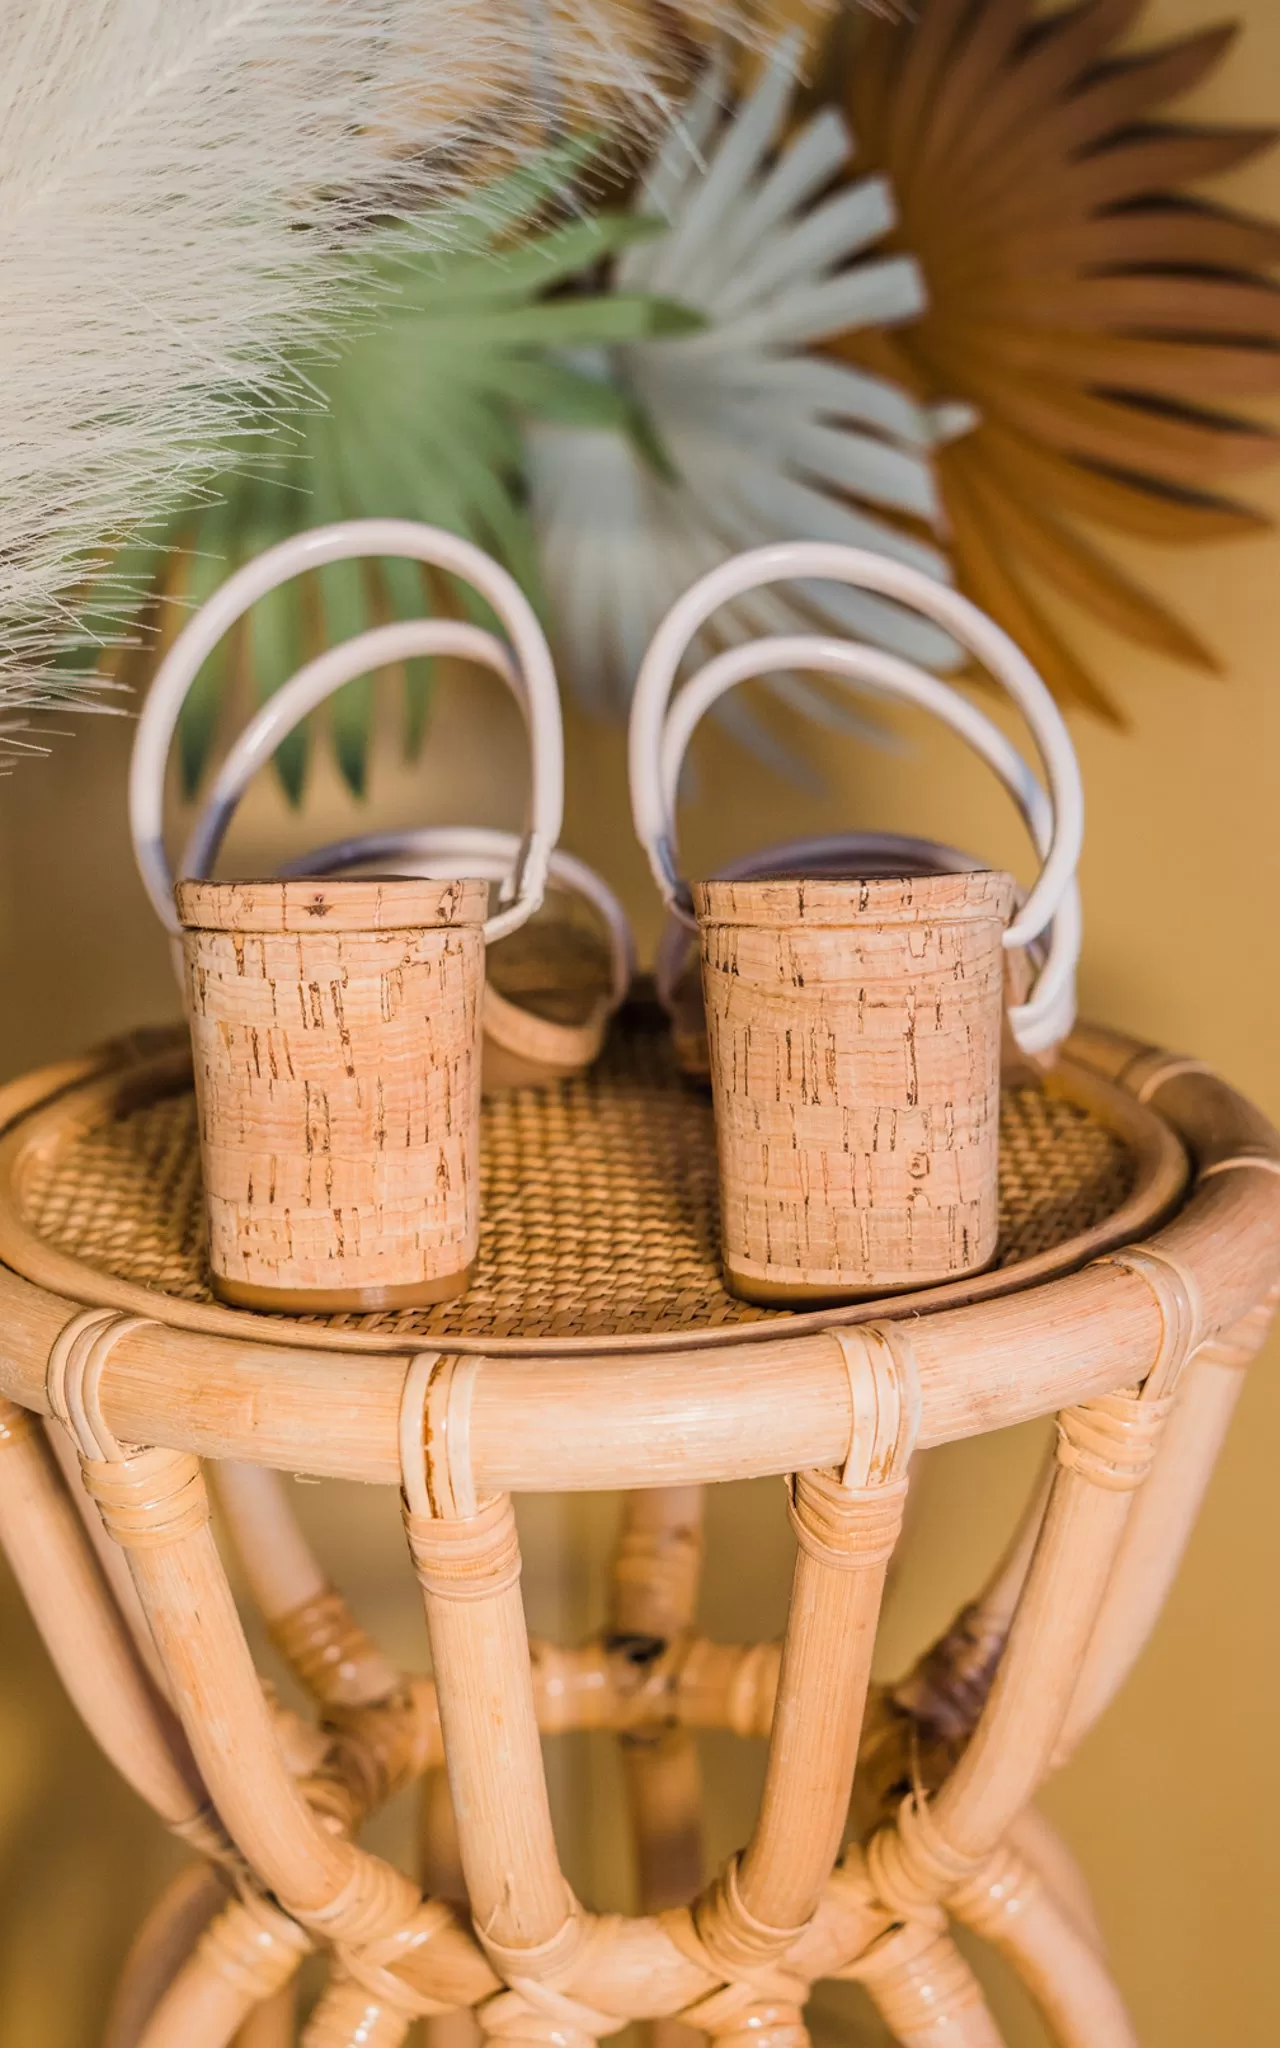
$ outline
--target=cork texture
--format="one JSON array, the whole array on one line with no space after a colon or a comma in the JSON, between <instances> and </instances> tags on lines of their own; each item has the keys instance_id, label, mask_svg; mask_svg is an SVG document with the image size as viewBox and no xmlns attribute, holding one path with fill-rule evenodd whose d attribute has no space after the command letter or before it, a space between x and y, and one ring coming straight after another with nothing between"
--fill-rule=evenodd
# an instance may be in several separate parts
<instances>
[{"instance_id":1,"label":"cork texture","mask_svg":"<svg viewBox=\"0 0 1280 2048\"><path fill-rule=\"evenodd\" d=\"M1003 932L1015 896L1012 878L992 870L961 874L849 881L773 879L695 884L717 1135L723 1254L728 1285L750 1299L843 1298L939 1282L979 1270L996 1255Z\"/></svg>"},{"instance_id":2,"label":"cork texture","mask_svg":"<svg viewBox=\"0 0 1280 2048\"><path fill-rule=\"evenodd\" d=\"M184 930L185 994L191 1033L213 1282L226 1297L262 1306L344 1307L436 1299L464 1282L478 1243L480 1061L486 888L480 883L437 885L362 882L274 885L255 894L239 885L200 885L198 899L182 890L179 913L201 924ZM438 923L412 922L434 907Z\"/></svg>"}]
</instances>

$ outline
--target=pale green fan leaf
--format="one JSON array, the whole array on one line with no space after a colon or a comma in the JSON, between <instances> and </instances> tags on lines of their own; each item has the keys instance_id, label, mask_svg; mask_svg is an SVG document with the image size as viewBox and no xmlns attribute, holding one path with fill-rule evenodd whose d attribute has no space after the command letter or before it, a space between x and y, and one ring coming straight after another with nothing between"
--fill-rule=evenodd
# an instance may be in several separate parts
<instances>
[{"instance_id":1,"label":"pale green fan leaf","mask_svg":"<svg viewBox=\"0 0 1280 2048\"><path fill-rule=\"evenodd\" d=\"M181 787L186 800L194 794L215 741L223 701L222 684L229 653L225 636L209 655L190 685L179 714L176 733ZM199 523L197 547L188 557L183 601L191 610L198 608L223 581L233 564L227 559L233 531L228 500L210 507Z\"/></svg>"},{"instance_id":2,"label":"pale green fan leaf","mask_svg":"<svg viewBox=\"0 0 1280 2048\"><path fill-rule=\"evenodd\" d=\"M503 387L510 401L538 419L561 425L626 435L658 476L669 482L676 480L677 471L649 416L637 398L623 386L575 372L560 361L534 358L512 358L504 368Z\"/></svg>"},{"instance_id":3,"label":"pale green fan leaf","mask_svg":"<svg viewBox=\"0 0 1280 2048\"><path fill-rule=\"evenodd\" d=\"M301 585L295 580L270 590L252 607L249 617L249 650L257 698L263 702L304 663L304 641ZM305 781L310 739L310 720L306 720L285 737L273 756L273 767L290 803L300 803Z\"/></svg>"},{"instance_id":4,"label":"pale green fan leaf","mask_svg":"<svg viewBox=\"0 0 1280 2048\"><path fill-rule=\"evenodd\" d=\"M365 675L346 683L328 701L329 728L339 769L351 792L359 798L365 794L373 698L373 676ZM319 573L324 641L332 647L360 635L372 624L364 565L359 559L328 563ZM342 517L340 506L317 488L316 507L322 521Z\"/></svg>"},{"instance_id":5,"label":"pale green fan leaf","mask_svg":"<svg viewBox=\"0 0 1280 2048\"><path fill-rule=\"evenodd\" d=\"M572 354L700 329L701 316L676 302L643 294L565 289L663 225L632 214L579 213L545 227L548 210L565 205L596 147L588 138L548 150L539 161L495 182L459 215L431 219L388 230L351 256L380 296L379 316L333 359L307 365L300 377L299 408L285 423L247 439L243 471L221 481L222 499L174 521L168 543L195 530L200 554L188 567L191 600L198 603L223 577L228 552L242 559L307 526L331 520L387 515L432 523L469 538L501 560L542 610L538 565L525 491L524 423L539 418L626 433L660 470L666 461L635 401L614 382L575 366ZM333 645L386 616L417 617L430 609L430 589L416 564L387 562L328 565L305 592L276 593L254 608L247 641L258 698L278 688L303 660L310 606L319 605L325 642ZM364 677L337 692L329 707L328 727L342 776L357 796L365 790L374 690ZM193 791L209 760L219 718L219 671L210 663L196 685L182 731L183 783ZM430 692L429 667L406 663L405 743L411 753L421 744ZM301 729L278 751L275 768L292 800L301 793L308 753L308 735ZM450 607L492 631L500 630L486 602L462 580L447 579Z\"/></svg>"},{"instance_id":6,"label":"pale green fan leaf","mask_svg":"<svg viewBox=\"0 0 1280 2048\"><path fill-rule=\"evenodd\" d=\"M390 260L384 254L379 260L388 279L399 286L404 305L426 308L433 304L481 303L491 299L524 300L574 278L594 264L653 237L666 223L629 213L588 216L508 248L493 248L460 256L442 256L433 270L421 264L410 271L403 257Z\"/></svg>"},{"instance_id":7,"label":"pale green fan leaf","mask_svg":"<svg viewBox=\"0 0 1280 2048\"><path fill-rule=\"evenodd\" d=\"M389 615L398 620L410 620L422 616L430 607L430 597L425 575L419 564L402 558L387 558L378 560L376 571ZM405 698L404 703L403 743L405 759L415 761L421 752L433 687L434 663L428 659L411 659L403 664Z\"/></svg>"},{"instance_id":8,"label":"pale green fan leaf","mask_svg":"<svg viewBox=\"0 0 1280 2048\"><path fill-rule=\"evenodd\" d=\"M389 230L379 245L384 248L400 243L408 255L421 260L424 238L429 240L433 227L438 231L440 260L446 260L460 250L489 248L501 234L529 222L551 203L561 201L571 192L579 176L599 150L599 138L588 134L576 136L548 147L542 154L494 179L472 195L461 209L454 205L432 212L401 228Z\"/></svg>"},{"instance_id":9,"label":"pale green fan leaf","mask_svg":"<svg viewBox=\"0 0 1280 2048\"><path fill-rule=\"evenodd\" d=\"M705 325L702 314L677 302L639 294L618 293L589 298L564 297L537 304L495 307L488 310L466 308L455 314L432 315L425 333L432 349L497 351L504 349L619 345L647 338L695 333ZM459 366L460 374L466 374L466 362Z\"/></svg>"}]
</instances>

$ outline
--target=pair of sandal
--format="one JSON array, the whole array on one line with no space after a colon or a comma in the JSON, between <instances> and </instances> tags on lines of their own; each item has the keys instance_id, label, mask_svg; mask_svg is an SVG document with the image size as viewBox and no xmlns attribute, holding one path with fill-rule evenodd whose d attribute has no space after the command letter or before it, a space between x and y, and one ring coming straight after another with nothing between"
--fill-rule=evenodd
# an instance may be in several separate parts
<instances>
[{"instance_id":1,"label":"pair of sandal","mask_svg":"<svg viewBox=\"0 0 1280 2048\"><path fill-rule=\"evenodd\" d=\"M297 574L356 557L402 557L450 572L482 594L507 640L466 621L430 617L372 628L312 659L256 713L228 753L204 801L178 864L178 877L208 877L246 785L296 726L346 682L398 661L441 655L470 660L500 676L520 703L531 745L531 796L523 836L468 826L381 832L329 843L288 864L286 876L337 876L371 872L483 878L497 893L485 930L484 1079L486 1089L561 1078L591 1065L632 982L636 957L626 914L602 877L558 847L563 805L563 743L554 663L535 614L512 578L477 546L447 532L400 520L366 520L319 528L282 543L239 569L189 621L162 662L138 725L130 779L131 825L138 864L152 904L176 942L179 927L161 829L166 762L184 700L207 656L260 597ZM638 677L628 740L634 823L670 912L655 959L657 985L685 1071L706 1078L709 1061L691 894L677 867L676 804L683 758L696 725L727 689L772 670L821 674L929 711L972 747L1005 785L1028 826L1043 868L1005 930L1007 1053L1044 1063L1072 1026L1081 926L1076 875L1083 811L1079 772L1062 717L1035 672L1003 631L960 595L906 565L840 544L782 543L741 555L701 579L679 600L654 636ZM1028 722L1045 773L1043 784L991 717L938 677L877 648L825 634L766 636L717 654L671 695L686 652L721 605L782 580L832 579L913 608L943 627L1003 685ZM786 874L818 880L959 874L981 866L959 850L899 835L850 833L773 846L721 871L728 881ZM528 925L549 892L555 919ZM768 601L755 597L752 610L767 624Z\"/></svg>"}]
</instances>

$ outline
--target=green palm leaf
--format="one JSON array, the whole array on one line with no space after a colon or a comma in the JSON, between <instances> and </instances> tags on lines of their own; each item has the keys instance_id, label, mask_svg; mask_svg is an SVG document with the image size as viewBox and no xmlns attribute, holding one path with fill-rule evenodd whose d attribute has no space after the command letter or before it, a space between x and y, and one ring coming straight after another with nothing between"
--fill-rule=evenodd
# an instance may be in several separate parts
<instances>
[{"instance_id":1,"label":"green palm leaf","mask_svg":"<svg viewBox=\"0 0 1280 2048\"><path fill-rule=\"evenodd\" d=\"M202 666L185 698L177 726L178 757L183 793L188 797L194 793L216 736L222 700L222 685L228 658L228 645L225 638ZM198 524L198 540L188 554L184 599L193 609L199 606L219 585L233 565L228 559L233 533L230 505L224 502L210 507Z\"/></svg>"},{"instance_id":2,"label":"green palm leaf","mask_svg":"<svg viewBox=\"0 0 1280 2048\"><path fill-rule=\"evenodd\" d=\"M267 593L251 610L249 622L249 648L253 674L258 680L257 694L261 702L271 692L262 679L275 678L275 684L293 674L305 659L300 587L295 581ZM309 721L305 721L284 739L274 756L274 767L290 802L300 803L305 782L309 744Z\"/></svg>"},{"instance_id":3,"label":"green palm leaf","mask_svg":"<svg viewBox=\"0 0 1280 2048\"><path fill-rule=\"evenodd\" d=\"M588 214L542 228L536 222L590 157L591 145L580 141L548 152L540 162L493 183L460 221L449 219L449 248L431 248L430 223L389 230L354 255L380 299L380 314L330 361L305 367L310 397L287 423L246 442L242 469L219 483L219 500L192 508L128 558L154 584L174 581L175 548L183 547L180 582L185 603L200 603L235 563L304 527L332 519L389 515L435 523L473 540L502 560L541 609L534 542L525 499L523 424L530 417L614 428L649 449L648 427L627 395L566 360L566 353L690 330L701 323L687 308L645 294L565 290L598 265L653 231L656 224L629 214ZM259 702L280 686L313 648L307 620L318 615L326 642L345 639L384 618L419 617L435 598L492 629L492 615L471 587L423 575L415 563L333 564L318 574L314 598L290 585L256 605L244 640ZM221 649L194 685L179 728L183 786L190 795L207 768L218 734L228 663ZM341 772L355 795L365 791L374 694L368 678L344 686L328 706L328 729ZM404 743L410 755L421 745L430 696L429 664L405 665ZM301 796L310 748L302 729L277 752L275 768L291 801Z\"/></svg>"}]
</instances>

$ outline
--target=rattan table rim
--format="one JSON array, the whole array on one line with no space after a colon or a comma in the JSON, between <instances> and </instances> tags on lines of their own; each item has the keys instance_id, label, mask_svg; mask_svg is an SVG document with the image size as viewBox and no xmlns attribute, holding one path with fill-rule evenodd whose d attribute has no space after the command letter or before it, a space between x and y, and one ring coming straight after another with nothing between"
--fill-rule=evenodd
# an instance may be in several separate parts
<instances>
[{"instance_id":1,"label":"rattan table rim","mask_svg":"<svg viewBox=\"0 0 1280 2048\"><path fill-rule=\"evenodd\" d=\"M577 1490L704 1483L829 1465L846 1447L851 1422L847 1378L829 1314L736 1330L728 1341L658 1343L610 1355L554 1344L536 1357L450 1339L429 1349L480 1354L471 1424L476 1478L498 1491ZM414 1345L383 1353L227 1336L173 1327L164 1297L155 1296L152 1322L130 1332L115 1350L105 1385L105 1406L120 1437L327 1476L397 1483L396 1418L405 1369ZM1140 1380L1160 1349L1160 1307L1143 1278L1104 1257L1076 1272L1023 1292L921 1315L905 1300L874 1305L878 1317L907 1315L923 1393L922 1446L1014 1424ZM1161 1054L1119 1034L1085 1028L1072 1041L1072 1056L1156 1110L1187 1147L1198 1178L1187 1200L1152 1240L1194 1273L1202 1302L1202 1338L1229 1327L1269 1291L1280 1265L1280 1137L1238 1094L1195 1063ZM92 1277L55 1292L0 1266L0 1390L29 1409L48 1410L43 1374L53 1340L77 1307L95 1298ZM0 1096L0 1115L8 1123L130 1053L102 1054L27 1078Z\"/></svg>"},{"instance_id":2,"label":"rattan table rim","mask_svg":"<svg viewBox=\"0 0 1280 2048\"><path fill-rule=\"evenodd\" d=\"M402 1356L408 1348L430 1347L489 1357L641 1355L761 1341L874 1320L927 1314L1017 1291L1074 1270L1093 1258L1144 1235L1172 1214L1186 1190L1189 1169L1185 1149L1170 1125L1081 1060L1064 1059L1046 1087L1119 1138L1133 1159L1133 1181L1125 1198L1099 1222L1037 1254L938 1286L808 1311L772 1311L756 1321L649 1331L546 1336L418 1332L360 1327L351 1320L267 1318L213 1301L190 1300L87 1263L41 1236L24 1217L20 1186L30 1166L81 1122L88 1131L101 1109L117 1115L187 1089L192 1066L184 1032L148 1038L144 1058L135 1066L107 1065L33 1101L23 1085L25 1107L8 1115L6 1091L0 1091L0 1259L24 1276L86 1304L154 1315L169 1327L299 1348Z\"/></svg>"}]
</instances>

